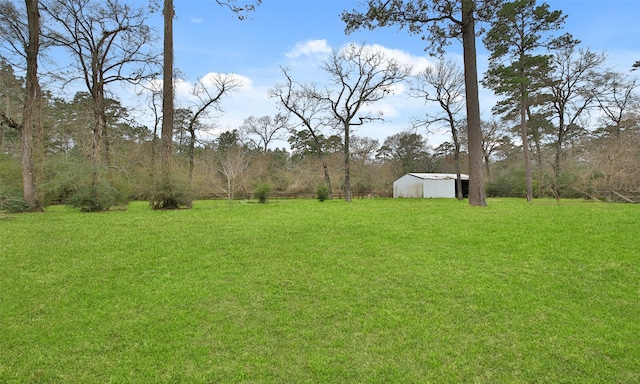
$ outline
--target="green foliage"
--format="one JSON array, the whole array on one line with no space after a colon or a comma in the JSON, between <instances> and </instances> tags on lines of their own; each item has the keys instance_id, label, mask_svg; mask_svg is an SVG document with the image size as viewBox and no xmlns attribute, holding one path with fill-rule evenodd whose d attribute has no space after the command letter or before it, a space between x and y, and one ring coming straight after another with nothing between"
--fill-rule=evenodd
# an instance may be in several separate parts
<instances>
[{"instance_id":1,"label":"green foliage","mask_svg":"<svg viewBox=\"0 0 640 384\"><path fill-rule=\"evenodd\" d=\"M24 201L22 187L22 177L19 162L15 160L12 156L4 154L0 154L0 210L13 213L23 212L27 212L33 207L29 207Z\"/></svg>"},{"instance_id":2,"label":"green foliage","mask_svg":"<svg viewBox=\"0 0 640 384\"><path fill-rule=\"evenodd\" d=\"M272 191L272 187L271 184L265 182L258 184L258 185L255 189L253 194L255 198L257 198L259 203L264 204L265 204Z\"/></svg>"},{"instance_id":3,"label":"green foliage","mask_svg":"<svg viewBox=\"0 0 640 384\"><path fill-rule=\"evenodd\" d=\"M497 176L491 181L487 183L487 195L494 197L526 197L525 176L524 170L511 170Z\"/></svg>"},{"instance_id":4,"label":"green foliage","mask_svg":"<svg viewBox=\"0 0 640 384\"><path fill-rule=\"evenodd\" d=\"M327 185L323 183L317 186L315 191L316 197L318 201L323 202L329 198L329 190Z\"/></svg>"},{"instance_id":5,"label":"green foliage","mask_svg":"<svg viewBox=\"0 0 640 384\"><path fill-rule=\"evenodd\" d=\"M0 154L0 197L3 195L7 196L18 195L22 195L22 179L19 161L11 156L4 154Z\"/></svg>"},{"instance_id":6,"label":"green foliage","mask_svg":"<svg viewBox=\"0 0 640 384\"><path fill-rule=\"evenodd\" d=\"M584 193L576 188L580 183L576 175L568 172L563 172L559 177L555 186L555 192L559 197L564 198L580 198L584 197ZM550 184L550 188L554 188L552 181Z\"/></svg>"},{"instance_id":7,"label":"green foliage","mask_svg":"<svg viewBox=\"0 0 640 384\"><path fill-rule=\"evenodd\" d=\"M422 135L409 132L401 132L386 138L382 146L378 151L377 158L399 162L400 166L398 170L398 175L413 172L428 172L431 161L429 153L429 148L425 139Z\"/></svg>"},{"instance_id":8,"label":"green foliage","mask_svg":"<svg viewBox=\"0 0 640 384\"><path fill-rule=\"evenodd\" d=\"M46 203L60 203L64 202L74 194L80 186L85 185L91 176L91 169L81 157L64 154L57 154L48 158L44 165L44 174L48 177L45 181L41 183L40 188L45 197Z\"/></svg>"},{"instance_id":9,"label":"green foliage","mask_svg":"<svg viewBox=\"0 0 640 384\"><path fill-rule=\"evenodd\" d=\"M191 208L193 201L193 193L188 183L184 182L179 182L174 180L167 183L165 182L159 182L155 185L150 202L150 206L155 210L171 210L183 208Z\"/></svg>"},{"instance_id":10,"label":"green foliage","mask_svg":"<svg viewBox=\"0 0 640 384\"><path fill-rule=\"evenodd\" d=\"M2 210L10 213L14 213L25 212L29 211L30 206L26 204L22 196L11 196L4 198L0 198L0 210Z\"/></svg>"},{"instance_id":11,"label":"green foliage","mask_svg":"<svg viewBox=\"0 0 640 384\"><path fill-rule=\"evenodd\" d=\"M126 196L125 196L107 182L103 181L94 186L88 185L84 185L75 190L72 195L65 200L65 204L74 208L78 209L83 212L97 212L106 211L115 206L125 206L127 202Z\"/></svg>"}]
</instances>

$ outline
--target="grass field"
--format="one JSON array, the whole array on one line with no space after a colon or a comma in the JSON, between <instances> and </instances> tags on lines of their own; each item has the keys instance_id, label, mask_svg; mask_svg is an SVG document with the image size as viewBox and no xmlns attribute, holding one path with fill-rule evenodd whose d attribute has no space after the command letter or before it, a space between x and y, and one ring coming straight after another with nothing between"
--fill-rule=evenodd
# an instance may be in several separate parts
<instances>
[{"instance_id":1,"label":"grass field","mask_svg":"<svg viewBox=\"0 0 640 384\"><path fill-rule=\"evenodd\" d=\"M486 209L453 200L385 200L342 201L284 200L261 204L246 202L197 202L191 210L151 211L145 203L132 203L127 211L87 214L55 206L44 214L0 215L0 383L585 383L640 383L640 205L541 200L529 205L523 200L494 198Z\"/></svg>"}]
</instances>

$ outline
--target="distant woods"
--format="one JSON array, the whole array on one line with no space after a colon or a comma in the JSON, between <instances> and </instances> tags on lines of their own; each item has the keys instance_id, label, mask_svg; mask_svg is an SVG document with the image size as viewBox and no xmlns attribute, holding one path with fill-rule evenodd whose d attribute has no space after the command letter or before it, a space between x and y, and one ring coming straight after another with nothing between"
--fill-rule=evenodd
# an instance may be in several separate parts
<instances>
[{"instance_id":1,"label":"distant woods","mask_svg":"<svg viewBox=\"0 0 640 384\"><path fill-rule=\"evenodd\" d=\"M640 189L640 106L635 62L626 71L609 69L605 54L589 50L563 29L564 14L527 0L485 2L477 10L463 1L367 1L366 9L343 12L347 31L396 25L424 35L427 46L438 58L429 68L411 68L369 45L352 44L327 56L317 67L323 77L312 83L299 80L296 72L283 66L281 80L267 91L275 106L273 115L254 115L249 110L238 127L219 127L225 104L243 85L241 76L211 73L197 80L187 96L177 97L171 88L180 79L171 59L173 3L169 0L164 4L165 35L146 26L153 9L115 0L28 0L23 3L0 0L0 209L34 212L54 203L65 203L86 211L98 211L126 205L129 199L144 199L161 209L189 207L193 199L250 197L258 185L280 197L313 197L319 186L327 187L329 197L352 198L392 195L392 181L408 172L474 173L477 193L470 197L472 205L485 205L484 196L553 197L584 197L603 200L637 201ZM468 56L462 65L445 57L447 45L469 29L475 19L488 25L481 39L490 54L489 70L476 78L500 98L489 116L474 116L482 101L468 98L475 57ZM426 113L412 118L412 125L381 140L371 138L370 126L389 118L379 112L381 103L402 91L424 105ZM248 12L259 11L259 2L215 1L207 12L229 11L249 23ZM122 89L136 90L147 107L128 105ZM65 63L54 61L64 51ZM76 90L71 98L65 96L69 89Z\"/></svg>"}]
</instances>

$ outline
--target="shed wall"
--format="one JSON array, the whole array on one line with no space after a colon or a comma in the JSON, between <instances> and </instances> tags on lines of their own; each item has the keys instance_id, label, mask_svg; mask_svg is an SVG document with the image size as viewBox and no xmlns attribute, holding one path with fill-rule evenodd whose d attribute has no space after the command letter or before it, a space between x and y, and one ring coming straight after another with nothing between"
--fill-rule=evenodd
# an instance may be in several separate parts
<instances>
[{"instance_id":1,"label":"shed wall","mask_svg":"<svg viewBox=\"0 0 640 384\"><path fill-rule=\"evenodd\" d=\"M410 176L406 176L397 180L394 184L394 198L418 198L423 197L423 180Z\"/></svg>"},{"instance_id":2,"label":"shed wall","mask_svg":"<svg viewBox=\"0 0 640 384\"><path fill-rule=\"evenodd\" d=\"M455 198L455 180L449 179L443 180L424 180L424 198Z\"/></svg>"}]
</instances>

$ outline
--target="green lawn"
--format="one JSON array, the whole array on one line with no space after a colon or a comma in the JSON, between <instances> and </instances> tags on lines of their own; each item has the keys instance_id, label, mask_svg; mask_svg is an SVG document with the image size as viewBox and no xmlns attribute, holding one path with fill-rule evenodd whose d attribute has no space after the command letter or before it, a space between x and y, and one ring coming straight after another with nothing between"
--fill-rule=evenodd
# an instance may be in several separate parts
<instances>
[{"instance_id":1,"label":"green lawn","mask_svg":"<svg viewBox=\"0 0 640 384\"><path fill-rule=\"evenodd\" d=\"M232 383L635 383L640 382L640 205L541 200L529 205L522 199L491 199L486 209L453 200L380 200L341 201L285 200L261 204L242 202L197 202L191 210L151 211L146 203L132 203L127 211L87 214L56 206L41 214L0 215L0 383Z\"/></svg>"}]
</instances>

